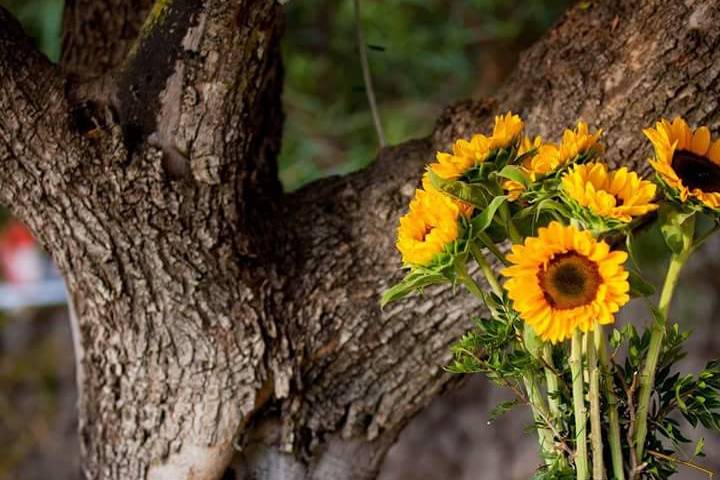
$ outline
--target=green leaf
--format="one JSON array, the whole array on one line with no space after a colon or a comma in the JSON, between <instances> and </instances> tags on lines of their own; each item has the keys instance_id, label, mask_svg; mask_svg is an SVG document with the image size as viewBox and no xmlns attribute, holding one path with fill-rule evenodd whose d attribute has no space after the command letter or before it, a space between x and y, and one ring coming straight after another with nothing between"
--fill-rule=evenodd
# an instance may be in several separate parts
<instances>
[{"instance_id":1,"label":"green leaf","mask_svg":"<svg viewBox=\"0 0 720 480\"><path fill-rule=\"evenodd\" d=\"M457 199L471 204L479 209L483 209L488 205L490 197L492 197L487 188L480 184L472 184L455 180L447 180L440 177L431 170L428 173L432 185L437 189Z\"/></svg>"},{"instance_id":2,"label":"green leaf","mask_svg":"<svg viewBox=\"0 0 720 480\"><path fill-rule=\"evenodd\" d=\"M513 400L503 401L497 405L490 411L488 421L489 424L493 423L501 416L507 413L517 406L521 403L519 399L511 399Z\"/></svg>"},{"instance_id":3,"label":"green leaf","mask_svg":"<svg viewBox=\"0 0 720 480\"><path fill-rule=\"evenodd\" d=\"M536 209L537 215L544 211L557 212L561 216L565 218L570 218L572 217L571 213L566 206L550 198L546 198L537 203Z\"/></svg>"},{"instance_id":4,"label":"green leaf","mask_svg":"<svg viewBox=\"0 0 720 480\"><path fill-rule=\"evenodd\" d=\"M675 389L675 398L679 408L682 410L686 410L687 408L687 404L683 401L681 393L682 382L677 382Z\"/></svg>"},{"instance_id":5,"label":"green leaf","mask_svg":"<svg viewBox=\"0 0 720 480\"><path fill-rule=\"evenodd\" d=\"M496 174L499 176L517 182L526 187L529 185L529 179L524 172L522 168L515 165L506 165L501 171Z\"/></svg>"},{"instance_id":6,"label":"green leaf","mask_svg":"<svg viewBox=\"0 0 720 480\"><path fill-rule=\"evenodd\" d=\"M380 302L381 308L389 303L402 298L429 285L442 283L448 280L443 274L416 270L411 272L401 281L384 292Z\"/></svg>"},{"instance_id":7,"label":"green leaf","mask_svg":"<svg viewBox=\"0 0 720 480\"><path fill-rule=\"evenodd\" d=\"M543 342L537 335L533 329L529 325L525 325L523 333L523 338L525 346L527 350L534 358L539 359L542 355Z\"/></svg>"},{"instance_id":8,"label":"green leaf","mask_svg":"<svg viewBox=\"0 0 720 480\"><path fill-rule=\"evenodd\" d=\"M640 274L631 269L630 268L629 273L630 294L632 298L643 297L647 297L653 295L655 292L655 287L644 279Z\"/></svg>"},{"instance_id":9,"label":"green leaf","mask_svg":"<svg viewBox=\"0 0 720 480\"><path fill-rule=\"evenodd\" d=\"M503 204L507 200L508 196L503 195L499 196L496 196L484 210L471 221L473 233L484 232L490 225L497 211Z\"/></svg>"},{"instance_id":10,"label":"green leaf","mask_svg":"<svg viewBox=\"0 0 720 480\"><path fill-rule=\"evenodd\" d=\"M694 451L694 456L704 456L704 437L700 437L700 438L697 442Z\"/></svg>"},{"instance_id":11,"label":"green leaf","mask_svg":"<svg viewBox=\"0 0 720 480\"><path fill-rule=\"evenodd\" d=\"M633 234L632 230L628 230L626 237L626 248L630 259L637 269L641 268L637 260L637 257L635 253L635 237Z\"/></svg>"},{"instance_id":12,"label":"green leaf","mask_svg":"<svg viewBox=\"0 0 720 480\"><path fill-rule=\"evenodd\" d=\"M676 255L688 250L691 246L694 233L694 228L695 212L687 212L679 210L673 206L665 204L660 210L659 219L661 232L669 249Z\"/></svg>"}]
</instances>

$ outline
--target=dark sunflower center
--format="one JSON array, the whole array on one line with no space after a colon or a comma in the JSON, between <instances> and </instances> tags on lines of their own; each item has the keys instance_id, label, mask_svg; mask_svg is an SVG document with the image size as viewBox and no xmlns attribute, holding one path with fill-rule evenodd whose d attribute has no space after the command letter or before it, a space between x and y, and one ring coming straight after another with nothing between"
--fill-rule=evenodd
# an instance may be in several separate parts
<instances>
[{"instance_id":1,"label":"dark sunflower center","mask_svg":"<svg viewBox=\"0 0 720 480\"><path fill-rule=\"evenodd\" d=\"M429 225L425 225L424 230L424 231L421 236L420 241L425 241L425 240L430 233L431 233L434 228L433 226Z\"/></svg>"},{"instance_id":2,"label":"dark sunflower center","mask_svg":"<svg viewBox=\"0 0 720 480\"><path fill-rule=\"evenodd\" d=\"M539 282L548 303L556 309L570 309L591 303L595 298L601 280L596 263L584 256L574 252L569 252L552 258L545 269L541 269L538 275Z\"/></svg>"},{"instance_id":3,"label":"dark sunflower center","mask_svg":"<svg viewBox=\"0 0 720 480\"><path fill-rule=\"evenodd\" d=\"M672 167L685 186L691 190L696 188L706 192L720 192L720 166L706 158L689 151L683 150L679 150L674 153L672 161Z\"/></svg>"}]
</instances>

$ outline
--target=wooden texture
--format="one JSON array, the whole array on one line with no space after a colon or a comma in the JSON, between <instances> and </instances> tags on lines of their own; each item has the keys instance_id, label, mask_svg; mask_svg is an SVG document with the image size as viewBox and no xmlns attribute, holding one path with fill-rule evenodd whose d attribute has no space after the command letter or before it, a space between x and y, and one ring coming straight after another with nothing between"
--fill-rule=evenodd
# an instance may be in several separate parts
<instances>
[{"instance_id":1,"label":"wooden texture","mask_svg":"<svg viewBox=\"0 0 720 480\"><path fill-rule=\"evenodd\" d=\"M445 286L379 310L378 294L400 276L400 262L393 246L395 225L418 184L423 165L455 139L491 127L493 115L509 110L522 114L532 133L555 137L579 118L606 130L607 160L645 170L650 149L639 131L662 116L683 115L692 123L707 123L716 133L720 124L720 1L608 1L572 8L548 35L526 53L505 87L492 99L461 103L445 111L431 137L383 149L369 168L355 174L321 180L287 196L281 192L275 169L281 128L280 4L257 0L159 1L146 20L147 2L68 2L62 70L37 53L14 20L0 8L0 199L30 226L64 273L76 306L80 334L81 430L84 472L89 479L158 479L373 480L387 450L407 421L433 398L458 382L441 370L449 358L449 345L463 332L478 304ZM103 96L81 85L102 78Z\"/></svg>"}]
</instances>

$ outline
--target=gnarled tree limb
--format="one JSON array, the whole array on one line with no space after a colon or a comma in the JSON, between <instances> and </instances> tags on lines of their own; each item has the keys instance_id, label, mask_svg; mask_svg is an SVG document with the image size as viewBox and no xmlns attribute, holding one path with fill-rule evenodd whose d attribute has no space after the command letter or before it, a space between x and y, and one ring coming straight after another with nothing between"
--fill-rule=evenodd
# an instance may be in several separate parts
<instances>
[{"instance_id":1,"label":"gnarled tree limb","mask_svg":"<svg viewBox=\"0 0 720 480\"><path fill-rule=\"evenodd\" d=\"M86 80L101 77L112 72L122 64L136 39L142 25L154 0L65 0L61 64L65 70L76 78Z\"/></svg>"},{"instance_id":2,"label":"gnarled tree limb","mask_svg":"<svg viewBox=\"0 0 720 480\"><path fill-rule=\"evenodd\" d=\"M16 212L27 221L35 224L40 231L47 228L46 214L56 207L50 204L67 195L69 187L67 180L83 171L82 158L92 150L76 133L65 98L63 77L55 66L50 63L33 45L20 26L7 11L0 7L0 161L2 165L0 172L0 198L4 203L12 205Z\"/></svg>"},{"instance_id":3,"label":"gnarled tree limb","mask_svg":"<svg viewBox=\"0 0 720 480\"><path fill-rule=\"evenodd\" d=\"M237 178L238 195L244 195L244 184L252 180L254 190L271 195L279 192L275 162L282 119L280 100L281 83L279 47L280 26L277 3L257 0L196 2L188 0L157 1L141 31L136 43L119 73L117 93L122 124L126 131L126 140L133 142L150 137L150 142L177 154L179 162L183 157L188 164L185 168L175 166L178 172L188 171L195 180L211 185L229 183Z\"/></svg>"},{"instance_id":4,"label":"gnarled tree limb","mask_svg":"<svg viewBox=\"0 0 720 480\"><path fill-rule=\"evenodd\" d=\"M301 262L287 281L293 287L283 299L285 310L290 305L296 322L289 337L294 351L323 353L318 358L306 352L307 373L297 380L301 408L288 401L280 417L292 420L297 430L311 426L318 438L339 430L347 438L363 437L370 441L400 428L414 413L453 381L438 368L449 360L449 345L467 326L464 320L472 316L478 306L465 296L452 298L446 288L429 288L423 296L409 299L379 312L376 296L391 279L397 279L399 259L393 248L394 227L420 179L423 166L433 160L435 150L448 148L452 141L492 127L492 115L511 110L525 117L530 132L557 138L565 127L573 126L579 117L604 130L609 163L626 165L647 172L646 158L651 150L640 131L662 116L682 115L694 123L705 123L717 132L720 122L720 112L714 99L720 94L720 30L715 27L720 19L720 1L702 1L686 4L647 1L643 2L611 1L585 8L573 7L547 36L523 56L520 65L492 102L470 102L448 109L429 140L409 143L383 151L370 168L347 177L322 180L287 198L286 223L292 226L296 243L288 243ZM310 337L299 333L314 328Z\"/></svg>"},{"instance_id":5,"label":"gnarled tree limb","mask_svg":"<svg viewBox=\"0 0 720 480\"><path fill-rule=\"evenodd\" d=\"M639 131L663 115L679 114L717 129L720 117L715 101L720 91L720 14L717 0L678 2L614 0L571 9L556 27L525 55L511 79L492 101L463 103L447 111L431 137L383 150L370 168L346 177L326 179L285 197L279 192L274 159L280 135L277 4L247 0L192 2L160 2L132 46L101 47L96 70L91 55L66 53L67 68L102 73L117 67L117 118L111 114L93 130L73 128L59 76L44 85L41 75L54 69L34 54L20 58L13 51L27 49L15 26L0 29L0 78L12 88L0 91L0 156L20 173L4 172L3 183L27 178L3 196L32 227L61 267L76 301L83 345L84 394L80 405L85 469L88 478L217 479L224 475L267 480L373 479L393 438L417 411L455 382L440 368L449 358L449 346L465 328L478 304L444 286L379 311L379 292L399 276L399 259L393 248L394 228L434 151L491 124L493 115L510 109L522 114L536 133L553 136L580 117L606 129L609 160L643 169L646 145ZM29 125L42 125L48 110L55 121L41 142L15 117L26 110ZM34 199L20 200L27 184L42 194ZM8 24L7 15L0 12L0 26ZM38 108L37 99L56 100ZM54 178L50 188L39 178Z\"/></svg>"}]
</instances>

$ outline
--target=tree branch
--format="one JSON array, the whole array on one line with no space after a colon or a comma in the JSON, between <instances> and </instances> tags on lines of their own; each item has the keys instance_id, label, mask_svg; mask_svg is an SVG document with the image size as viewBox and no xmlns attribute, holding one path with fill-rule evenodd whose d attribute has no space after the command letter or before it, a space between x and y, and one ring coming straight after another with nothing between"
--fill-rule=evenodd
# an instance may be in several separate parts
<instances>
[{"instance_id":1,"label":"tree branch","mask_svg":"<svg viewBox=\"0 0 720 480\"><path fill-rule=\"evenodd\" d=\"M445 286L379 311L379 292L402 274L394 245L394 227L418 184L423 166L456 138L490 127L493 114L511 109L524 115L533 134L557 135L579 117L606 128L610 162L642 167L648 148L639 131L660 116L679 114L717 128L720 117L715 101L720 93L720 41L718 0L682 2L611 0L572 9L549 35L527 53L511 79L493 101L463 103L447 111L430 138L382 150L376 163L363 172L324 180L275 202L266 200L279 194L275 163L281 122L278 5L264 0L205 1L173 0L159 3L132 45L102 46L96 71L90 55L80 54L82 34L65 41L68 69L99 74L119 65L117 95L120 123L78 130L77 115L69 115L61 76L33 50L15 22L0 10L0 181L0 196L27 220L59 263L76 298L83 347L84 391L81 413L87 475L96 478L216 478L229 462L237 432L241 445L271 445L271 456L244 451L261 472L266 458L288 460L285 452L294 451L291 467L299 476L319 480L330 478L372 478L393 438L419 409L457 381L442 372L450 347L479 305ZM280 427L269 442L259 427L263 418L279 419ZM368 469L358 468L352 457L367 458Z\"/></svg>"},{"instance_id":2,"label":"tree branch","mask_svg":"<svg viewBox=\"0 0 720 480\"><path fill-rule=\"evenodd\" d=\"M89 79L98 78L110 73L122 64L136 38L154 0L65 0L61 64L67 72L80 79Z\"/></svg>"},{"instance_id":3,"label":"tree branch","mask_svg":"<svg viewBox=\"0 0 720 480\"><path fill-rule=\"evenodd\" d=\"M35 48L18 23L8 12L0 7L0 161L2 165L0 172L0 200L32 225L38 233L46 223L43 216L48 206L47 202L39 202L38 198L57 199L67 191L67 180L80 166L82 153L88 148L75 133L65 99L63 78L57 69Z\"/></svg>"},{"instance_id":4,"label":"tree branch","mask_svg":"<svg viewBox=\"0 0 720 480\"><path fill-rule=\"evenodd\" d=\"M564 128L573 126L579 117L606 131L607 161L648 171L645 159L651 150L640 131L662 116L683 115L693 123L705 123L717 131L720 115L716 100L720 92L720 15L717 0L683 4L658 1L637 2L616 0L571 9L542 41L525 53L516 71L493 101L463 103L449 109L439 122L431 138L383 150L374 164L364 171L346 177L321 180L286 198L283 224L291 227L286 255L295 255L300 263L285 282L290 286L276 315L293 312L286 320L291 352L302 352L302 366L290 384L298 385L292 411L284 411L291 430L302 425L304 436L341 431L345 438L360 436L370 440L400 429L420 408L453 382L440 368L449 358L449 346L467 327L477 305L464 295L454 295L448 287L428 288L424 295L410 298L381 312L377 304L381 290L399 277L400 261L394 247L394 229L420 179L423 166L432 160L436 150L446 150L454 140L491 127L493 115L511 110L525 117L529 132L557 138Z\"/></svg>"},{"instance_id":5,"label":"tree branch","mask_svg":"<svg viewBox=\"0 0 720 480\"><path fill-rule=\"evenodd\" d=\"M199 182L211 185L232 183L240 177L240 195L251 184L257 194L276 194L279 190L275 163L282 120L280 101L281 81L279 46L280 23L277 19L280 10L276 3L258 0L210 1L203 3L190 0L171 0L157 3L144 25L137 42L118 77L118 99L121 119L128 144L146 139L189 163L185 169Z\"/></svg>"}]
</instances>

